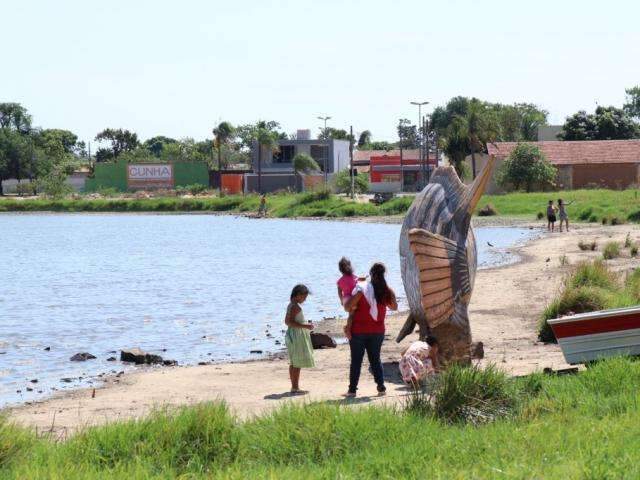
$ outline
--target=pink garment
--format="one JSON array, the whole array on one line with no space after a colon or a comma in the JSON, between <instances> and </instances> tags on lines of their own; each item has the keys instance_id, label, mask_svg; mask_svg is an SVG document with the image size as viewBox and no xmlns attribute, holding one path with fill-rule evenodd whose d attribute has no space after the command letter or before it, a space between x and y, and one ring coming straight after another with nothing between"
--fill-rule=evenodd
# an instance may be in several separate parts
<instances>
[{"instance_id":1,"label":"pink garment","mask_svg":"<svg viewBox=\"0 0 640 480\"><path fill-rule=\"evenodd\" d=\"M358 277L355 274L349 275L344 274L337 282L337 284L340 289L342 294L342 298L343 306L350 299L357 284Z\"/></svg>"},{"instance_id":2,"label":"pink garment","mask_svg":"<svg viewBox=\"0 0 640 480\"><path fill-rule=\"evenodd\" d=\"M425 342L417 341L412 343L402 357L399 363L399 367L403 380L407 383L414 381L419 381L428 375L435 373L432 361L429 356L430 350L430 346Z\"/></svg>"}]
</instances>

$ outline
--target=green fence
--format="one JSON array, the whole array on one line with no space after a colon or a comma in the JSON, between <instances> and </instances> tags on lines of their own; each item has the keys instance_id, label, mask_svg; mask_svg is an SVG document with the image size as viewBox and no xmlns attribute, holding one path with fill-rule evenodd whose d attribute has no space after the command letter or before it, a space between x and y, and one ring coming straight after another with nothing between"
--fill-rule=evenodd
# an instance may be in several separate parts
<instances>
[{"instance_id":1,"label":"green fence","mask_svg":"<svg viewBox=\"0 0 640 480\"><path fill-rule=\"evenodd\" d=\"M119 191L127 191L137 189L144 189L147 184L150 188L173 188L197 184L209 186L208 164L197 162L179 162L167 164L130 164L126 162L108 163L99 163L95 165L94 175L86 179L85 191L90 192L106 188L113 188ZM168 165L172 171L171 178L158 179L154 182L152 177L146 178L141 174L142 178L132 181L128 179L128 167L143 167L152 165Z\"/></svg>"}]
</instances>

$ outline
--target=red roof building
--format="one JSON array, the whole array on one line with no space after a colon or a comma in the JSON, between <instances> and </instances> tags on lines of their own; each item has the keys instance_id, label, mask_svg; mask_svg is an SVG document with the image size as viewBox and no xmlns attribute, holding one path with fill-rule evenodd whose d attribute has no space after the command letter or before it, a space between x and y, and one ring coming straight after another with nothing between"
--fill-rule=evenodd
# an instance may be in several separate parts
<instances>
[{"instance_id":1,"label":"red roof building","mask_svg":"<svg viewBox=\"0 0 640 480\"><path fill-rule=\"evenodd\" d=\"M558 168L558 180L561 186L568 188L603 187L610 188L626 188L640 183L640 140L604 140L602 141L552 141L530 142L537 145L544 154L549 162ZM495 156L499 163L508 157L516 146L517 142L499 142L488 146L488 153Z\"/></svg>"}]
</instances>

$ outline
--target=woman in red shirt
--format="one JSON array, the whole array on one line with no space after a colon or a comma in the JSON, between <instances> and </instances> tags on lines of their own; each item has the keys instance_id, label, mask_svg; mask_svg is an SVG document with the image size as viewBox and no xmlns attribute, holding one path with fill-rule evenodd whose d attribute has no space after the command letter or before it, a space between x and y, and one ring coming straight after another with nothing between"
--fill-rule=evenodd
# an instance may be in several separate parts
<instances>
[{"instance_id":1,"label":"woman in red shirt","mask_svg":"<svg viewBox=\"0 0 640 480\"><path fill-rule=\"evenodd\" d=\"M386 392L380 354L385 332L385 320L387 309L397 310L397 302L395 294L387 284L384 276L386 269L382 263L375 263L370 269L370 280L365 289L358 292L346 303L345 308L348 312L355 307L351 329L351 337L349 341L351 356L349 387L346 397L355 397L359 380L363 358L366 351L377 388L378 394L383 396Z\"/></svg>"}]
</instances>

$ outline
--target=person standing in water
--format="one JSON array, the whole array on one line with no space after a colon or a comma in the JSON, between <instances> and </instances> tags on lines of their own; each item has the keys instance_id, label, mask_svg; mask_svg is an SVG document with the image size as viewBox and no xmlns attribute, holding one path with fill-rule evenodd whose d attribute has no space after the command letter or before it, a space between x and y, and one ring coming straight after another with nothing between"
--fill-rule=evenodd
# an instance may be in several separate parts
<instances>
[{"instance_id":1,"label":"person standing in water","mask_svg":"<svg viewBox=\"0 0 640 480\"><path fill-rule=\"evenodd\" d=\"M562 232L563 230L563 220L566 227L566 231L569 232L568 215L566 212L566 206L570 205L574 202L573 200L565 205L563 199L558 199L558 204L559 222L560 220L559 227L559 231Z\"/></svg>"},{"instance_id":2,"label":"person standing in water","mask_svg":"<svg viewBox=\"0 0 640 480\"><path fill-rule=\"evenodd\" d=\"M300 373L302 368L313 368L315 364L313 356L313 349L310 334L314 327L312 323L307 322L304 317L301 307L309 294L309 290L304 284L298 284L293 289L290 296L290 302L287 308L285 323L288 328L285 337L285 341L288 353L290 363L289 372L291 383L291 393L296 394L301 394L306 393L299 388Z\"/></svg>"}]
</instances>

